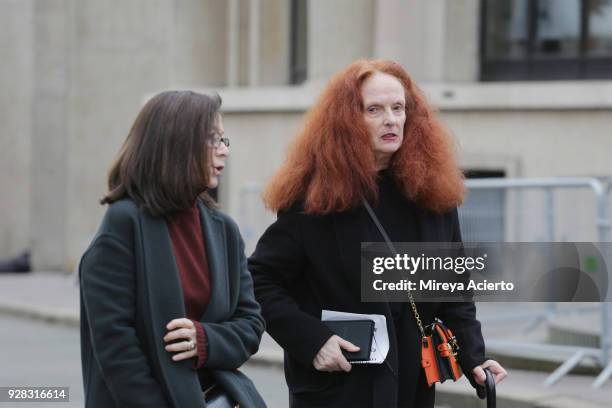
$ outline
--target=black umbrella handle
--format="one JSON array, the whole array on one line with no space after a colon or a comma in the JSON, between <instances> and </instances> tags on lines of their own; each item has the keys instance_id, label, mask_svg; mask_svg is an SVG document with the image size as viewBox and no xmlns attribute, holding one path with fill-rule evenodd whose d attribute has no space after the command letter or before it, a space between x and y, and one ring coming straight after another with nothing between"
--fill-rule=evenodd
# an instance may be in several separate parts
<instances>
[{"instance_id":1,"label":"black umbrella handle","mask_svg":"<svg viewBox=\"0 0 612 408\"><path fill-rule=\"evenodd\" d=\"M496 394L495 381L493 375L487 367L484 370L486 377L485 384L485 388L487 403L487 408L496 408Z\"/></svg>"}]
</instances>

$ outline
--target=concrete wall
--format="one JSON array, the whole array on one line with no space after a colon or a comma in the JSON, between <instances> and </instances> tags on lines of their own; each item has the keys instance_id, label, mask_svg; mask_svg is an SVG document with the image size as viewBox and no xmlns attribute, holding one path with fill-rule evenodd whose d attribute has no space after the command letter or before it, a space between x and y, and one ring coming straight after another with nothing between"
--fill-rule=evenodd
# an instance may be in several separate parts
<instances>
[{"instance_id":1,"label":"concrete wall","mask_svg":"<svg viewBox=\"0 0 612 408\"><path fill-rule=\"evenodd\" d=\"M480 19L479 8L479 0L431 0L427 1L409 0L381 0L376 3L376 29L374 35L374 57L395 60L402 64L417 81L434 82L476 81L478 77L478 58L479 44L478 40Z\"/></svg>"},{"instance_id":2,"label":"concrete wall","mask_svg":"<svg viewBox=\"0 0 612 408\"><path fill-rule=\"evenodd\" d=\"M238 82L238 86L249 86L249 54L250 50L249 43L249 34L250 26L249 15L250 5L248 0L237 0L238 4L238 23L239 21L238 32L237 68Z\"/></svg>"},{"instance_id":3,"label":"concrete wall","mask_svg":"<svg viewBox=\"0 0 612 408\"><path fill-rule=\"evenodd\" d=\"M225 3L216 1L142 0L99 2L91 0L50 0L29 2L1 2L0 7L7 7L7 24L1 25L8 34L1 37L19 47L2 47L17 55L7 55L6 75L1 77L8 82L26 86L10 88L2 97L17 102L9 112L11 120L3 123L2 137L11 140L1 154L6 155L3 185L14 186L15 194L1 205L15 210L12 222L2 222L2 255L7 256L22 248L32 247L36 269L72 269L96 229L104 209L96 203L106 191L106 173L141 106L145 94L178 86L183 88L206 84L219 86L226 82L226 57L225 53L227 12ZM15 138L17 126L24 132L21 138ZM30 132L28 120L32 121Z\"/></svg>"},{"instance_id":4,"label":"concrete wall","mask_svg":"<svg viewBox=\"0 0 612 408\"><path fill-rule=\"evenodd\" d=\"M479 46L480 24L480 0L446 0L444 10L444 39L442 64L443 62L442 74L443 80L447 82L476 82L479 78Z\"/></svg>"},{"instance_id":5,"label":"concrete wall","mask_svg":"<svg viewBox=\"0 0 612 408\"><path fill-rule=\"evenodd\" d=\"M395 60L404 66L416 81L441 81L443 76L444 52L444 41L447 28L445 24L445 0L433 0L424 2L416 0L383 0L377 3L374 53L375 57Z\"/></svg>"},{"instance_id":6,"label":"concrete wall","mask_svg":"<svg viewBox=\"0 0 612 408\"><path fill-rule=\"evenodd\" d=\"M66 256L66 243L68 203L68 166L69 110L71 34L71 2L67 0L34 1L34 44L33 48L35 65L33 76L33 110L31 183L32 193L30 206L31 216L30 230L31 236L31 244L34 266L43 265L51 269L63 269Z\"/></svg>"},{"instance_id":7,"label":"concrete wall","mask_svg":"<svg viewBox=\"0 0 612 408\"><path fill-rule=\"evenodd\" d=\"M259 51L261 64L262 69L259 70L259 84L263 86L276 85L287 85L289 81L290 47L290 2L285 0L263 0L261 4L260 36L261 42Z\"/></svg>"},{"instance_id":8,"label":"concrete wall","mask_svg":"<svg viewBox=\"0 0 612 408\"><path fill-rule=\"evenodd\" d=\"M173 18L169 23L169 37L166 45L170 48L170 58L172 67L170 83L185 86L204 85L217 86L224 85L226 81L227 23L227 2L214 0L176 0L172 2L171 11ZM166 7L163 3L157 7Z\"/></svg>"},{"instance_id":9,"label":"concrete wall","mask_svg":"<svg viewBox=\"0 0 612 408\"><path fill-rule=\"evenodd\" d=\"M232 154L220 188L221 205L240 222L249 250L274 215L265 212L259 197L261 188L281 162L288 144L299 128L305 111L315 100L328 77L359 57L389 57L402 63L426 91L458 139L461 163L467 168L504 170L508 176L529 177L611 174L609 130L612 126L612 82L477 84L479 0L360 0L310 1L308 9L308 82L302 87L287 87L290 48L289 1L280 0L236 1L243 24L238 29L238 84L259 84L245 89L223 88L228 81L229 3L213 0L0 0L0 143L0 186L3 190L0 209L6 216L0 220L0 257L13 255L25 247L33 248L35 267L46 269L72 269L94 233L104 209L96 203L105 192L106 173L146 95L175 86L219 91L224 100L226 133L232 140ZM259 21L258 44L250 39L252 21ZM248 65L259 59L259 68ZM584 200L573 207L589 204Z\"/></svg>"},{"instance_id":10,"label":"concrete wall","mask_svg":"<svg viewBox=\"0 0 612 408\"><path fill-rule=\"evenodd\" d=\"M247 113L226 113L224 120L226 133L232 140L230 157L228 161L227 172L224 176L221 185L224 208L228 213L232 215L243 229L242 233L246 242L247 252L251 251L264 228L275 218L273 214L265 210L261 198L261 187L272 175L284 158L289 142L301 124L302 114L298 113Z\"/></svg>"},{"instance_id":11,"label":"concrete wall","mask_svg":"<svg viewBox=\"0 0 612 408\"><path fill-rule=\"evenodd\" d=\"M12 256L30 247L30 183L32 108L33 41L32 30L34 17L33 2L24 0L0 0L0 65L0 138L0 211L2 215L0 223L0 259Z\"/></svg>"},{"instance_id":12,"label":"concrete wall","mask_svg":"<svg viewBox=\"0 0 612 408\"><path fill-rule=\"evenodd\" d=\"M142 0L129 2L121 1L108 2L78 1L74 4L75 22L71 60L73 73L71 78L70 123L68 154L68 194L69 210L67 216L67 252L65 268L72 269L96 228L103 210L98 201L106 191L106 173L141 106L143 93L169 86L173 71L173 64L170 41L173 30L173 3L161 0L157 1ZM179 67L184 60L182 52L175 53ZM193 71L177 70L193 78Z\"/></svg>"},{"instance_id":13,"label":"concrete wall","mask_svg":"<svg viewBox=\"0 0 612 408\"><path fill-rule=\"evenodd\" d=\"M30 2L1 2L0 7L6 8L3 40L18 46L1 48L10 52L2 79L8 83L2 96L3 106L12 101L13 108L2 110L9 114L10 120L4 121L1 136L7 143L1 154L6 155L3 185L10 185L15 192L2 205L15 211L11 221L2 223L2 255L6 256L28 246L33 249L35 267L46 269L72 269L96 228L103 210L97 203L106 190L106 172L125 137L147 93L183 84L202 84L223 85L226 80L226 59L224 54L226 10L222 2L143 0L100 2L95 1L51 0Z\"/></svg>"},{"instance_id":14,"label":"concrete wall","mask_svg":"<svg viewBox=\"0 0 612 408\"><path fill-rule=\"evenodd\" d=\"M308 2L308 75L310 81L327 81L330 76L356 59L361 58L372 58L374 50L374 13L375 9L373 0L341 0L331 1L316 0Z\"/></svg>"},{"instance_id":15,"label":"concrete wall","mask_svg":"<svg viewBox=\"0 0 612 408\"><path fill-rule=\"evenodd\" d=\"M588 176L604 176L612 173L612 161L610 161L610 130L612 126L612 110L590 111L530 111L497 112L493 111L444 112L443 116L460 143L461 152L471 158L469 163L473 168L478 165L478 156L486 163L487 157L502 155L516 162L518 170L516 176L521 177Z\"/></svg>"}]
</instances>

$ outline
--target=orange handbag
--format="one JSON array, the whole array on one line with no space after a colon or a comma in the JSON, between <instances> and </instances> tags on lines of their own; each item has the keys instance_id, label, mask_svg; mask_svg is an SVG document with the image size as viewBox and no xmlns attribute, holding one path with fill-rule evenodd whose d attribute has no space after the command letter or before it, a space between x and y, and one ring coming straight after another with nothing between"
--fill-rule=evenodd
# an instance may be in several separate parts
<instances>
[{"instance_id":1,"label":"orange handbag","mask_svg":"<svg viewBox=\"0 0 612 408\"><path fill-rule=\"evenodd\" d=\"M426 375L427 383L430 386L437 382L442 383L449 379L456 381L463 375L457 359L457 355L459 348L457 341L451 330L446 327L437 317L432 324L426 328L425 334L422 338L421 351L421 363Z\"/></svg>"}]
</instances>

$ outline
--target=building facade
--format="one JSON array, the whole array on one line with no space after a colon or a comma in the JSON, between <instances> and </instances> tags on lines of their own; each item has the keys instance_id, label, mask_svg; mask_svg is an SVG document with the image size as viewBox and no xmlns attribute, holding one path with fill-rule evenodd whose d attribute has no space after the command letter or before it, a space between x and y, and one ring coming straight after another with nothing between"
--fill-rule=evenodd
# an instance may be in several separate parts
<instances>
[{"instance_id":1,"label":"building facade","mask_svg":"<svg viewBox=\"0 0 612 408\"><path fill-rule=\"evenodd\" d=\"M223 99L226 134L232 139L232 153L218 193L221 206L240 223L249 249L274 216L264 210L259 195L262 187L283 159L288 144L300 127L303 116L331 75L358 58L389 58L400 62L420 85L456 138L461 167L470 175L512 177L603 176L612 175L612 80L612 1L602 0L377 0L111 0L0 0L0 37L2 53L0 107L0 184L3 188L0 227L0 258L30 248L36 269L72 270L95 231L104 208L96 203L105 191L105 175L144 99L158 91L173 88L219 92Z\"/></svg>"}]
</instances>

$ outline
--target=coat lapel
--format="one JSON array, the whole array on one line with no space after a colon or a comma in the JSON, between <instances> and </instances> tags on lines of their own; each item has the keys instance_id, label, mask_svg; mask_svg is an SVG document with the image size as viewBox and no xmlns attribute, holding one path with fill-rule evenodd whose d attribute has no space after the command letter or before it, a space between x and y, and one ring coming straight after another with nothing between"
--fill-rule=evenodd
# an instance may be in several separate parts
<instances>
[{"instance_id":1,"label":"coat lapel","mask_svg":"<svg viewBox=\"0 0 612 408\"><path fill-rule=\"evenodd\" d=\"M368 241L366 225L366 220L367 214L363 208L334 214L334 225L337 239L339 256L342 264L342 270L345 276L351 295L359 309L353 311L357 313L374 314L380 314L386 316L390 345L390 349L386 359L392 375L396 377L398 368L397 353L397 345L395 329L393 326L390 308L386 302L372 302L367 303L361 302L361 242Z\"/></svg>"},{"instance_id":2,"label":"coat lapel","mask_svg":"<svg viewBox=\"0 0 612 408\"><path fill-rule=\"evenodd\" d=\"M365 239L363 228L363 221L364 213L359 209L333 214L333 219L336 236L337 248L341 264L341 269L343 273L349 289L351 297L357 303L361 303L361 265L360 261L361 249L361 241Z\"/></svg>"},{"instance_id":3,"label":"coat lapel","mask_svg":"<svg viewBox=\"0 0 612 408\"><path fill-rule=\"evenodd\" d=\"M420 239L421 242L438 242L443 241L441 234L442 224L441 226L442 216L435 214L423 209L419 208L418 212Z\"/></svg>"},{"instance_id":4,"label":"coat lapel","mask_svg":"<svg viewBox=\"0 0 612 408\"><path fill-rule=\"evenodd\" d=\"M176 406L187 406L194 403L191 398L201 395L199 381L191 367L192 362L188 360L177 362L172 361L171 354L165 350L165 344L163 338L167 332L166 326L171 320L186 316L183 297L177 268L172 249L172 244L165 220L161 218L153 217L143 212L141 217L142 233L141 240L144 254L143 261L142 281L145 286L145 297L142 301L148 302L151 337L154 344L151 348L157 355L151 358L152 364L159 364L156 371L160 373L169 396Z\"/></svg>"},{"instance_id":5,"label":"coat lapel","mask_svg":"<svg viewBox=\"0 0 612 408\"><path fill-rule=\"evenodd\" d=\"M227 240L225 228L225 224L222 218L216 215L202 203L198 202L201 218L202 227L209 266L209 273L211 281L211 298L208 306L202 318L203 321L216 322L227 318L230 310L230 298L227 251L226 244Z\"/></svg>"}]
</instances>

